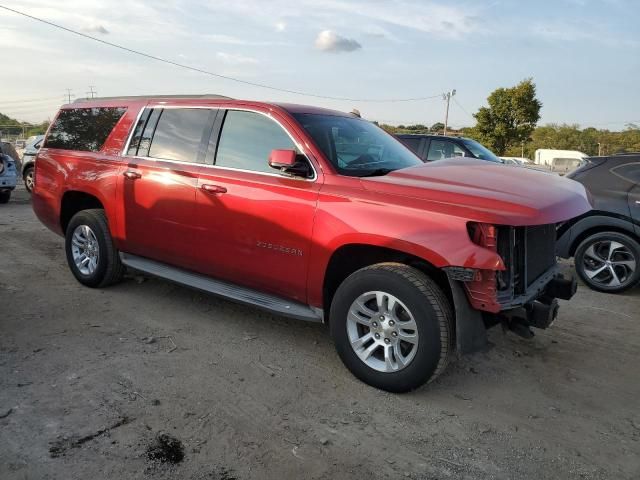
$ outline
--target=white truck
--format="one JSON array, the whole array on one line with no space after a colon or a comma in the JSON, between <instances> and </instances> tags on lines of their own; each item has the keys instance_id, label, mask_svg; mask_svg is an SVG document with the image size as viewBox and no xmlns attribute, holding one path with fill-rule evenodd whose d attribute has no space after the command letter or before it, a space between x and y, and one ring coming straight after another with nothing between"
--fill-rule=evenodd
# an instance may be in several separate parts
<instances>
[{"instance_id":1,"label":"white truck","mask_svg":"<svg viewBox=\"0 0 640 480\"><path fill-rule=\"evenodd\" d=\"M562 175L576 168L588 155L580 151L549 149L536 149L534 157L534 163L546 168L555 173Z\"/></svg>"}]
</instances>

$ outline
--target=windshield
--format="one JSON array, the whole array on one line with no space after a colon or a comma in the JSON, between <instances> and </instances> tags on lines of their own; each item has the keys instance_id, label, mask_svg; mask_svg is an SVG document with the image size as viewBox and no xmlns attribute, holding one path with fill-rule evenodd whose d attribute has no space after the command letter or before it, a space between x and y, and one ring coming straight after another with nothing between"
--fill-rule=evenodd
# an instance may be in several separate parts
<instances>
[{"instance_id":1,"label":"windshield","mask_svg":"<svg viewBox=\"0 0 640 480\"><path fill-rule=\"evenodd\" d=\"M500 163L504 163L503 161L488 149L481 144L473 140L469 139L462 139L464 144L472 153L475 157L484 160L492 161Z\"/></svg>"},{"instance_id":2,"label":"windshield","mask_svg":"<svg viewBox=\"0 0 640 480\"><path fill-rule=\"evenodd\" d=\"M401 143L383 130L370 122L357 118L317 114L293 114L296 119L313 139L316 144L341 175L364 177L362 176L384 175L389 172L408 167L422 164L421 160Z\"/></svg>"}]
</instances>

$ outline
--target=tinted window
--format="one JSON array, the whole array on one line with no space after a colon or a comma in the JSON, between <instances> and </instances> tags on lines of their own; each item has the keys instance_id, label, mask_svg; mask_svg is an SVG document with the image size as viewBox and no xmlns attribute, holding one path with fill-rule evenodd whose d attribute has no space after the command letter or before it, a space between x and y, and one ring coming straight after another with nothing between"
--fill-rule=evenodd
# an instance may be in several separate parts
<instances>
[{"instance_id":1,"label":"tinted window","mask_svg":"<svg viewBox=\"0 0 640 480\"><path fill-rule=\"evenodd\" d=\"M277 149L296 150L295 145L286 132L274 121L261 114L251 112L230 110L226 114L219 143L215 164L221 166L254 171L276 173L268 164L268 158L272 150Z\"/></svg>"},{"instance_id":2,"label":"tinted window","mask_svg":"<svg viewBox=\"0 0 640 480\"><path fill-rule=\"evenodd\" d=\"M128 155L137 155L138 149L144 128L151 112L151 109L145 109L139 119L129 145L127 152Z\"/></svg>"},{"instance_id":3,"label":"tinted window","mask_svg":"<svg viewBox=\"0 0 640 480\"><path fill-rule=\"evenodd\" d=\"M400 141L412 151L417 154L418 154L419 149L421 140L420 138L399 138Z\"/></svg>"},{"instance_id":4,"label":"tinted window","mask_svg":"<svg viewBox=\"0 0 640 480\"><path fill-rule=\"evenodd\" d=\"M144 128L139 144L137 151L137 156L146 156L148 155L151 142L159 117L162 112L162 109L152 109Z\"/></svg>"},{"instance_id":5,"label":"tinted window","mask_svg":"<svg viewBox=\"0 0 640 480\"><path fill-rule=\"evenodd\" d=\"M475 157L479 159L492 161L502 163L499 157L498 157L492 152L481 144L473 140L469 139L463 139L462 141L466 147L470 150Z\"/></svg>"},{"instance_id":6,"label":"tinted window","mask_svg":"<svg viewBox=\"0 0 640 480\"><path fill-rule=\"evenodd\" d=\"M99 108L87 108L65 109L60 111L45 141L45 147L84 151L99 151L115 125L125 112L126 108L103 107Z\"/></svg>"},{"instance_id":7,"label":"tinted window","mask_svg":"<svg viewBox=\"0 0 640 480\"><path fill-rule=\"evenodd\" d=\"M464 157L466 153L462 148L453 142L444 140L431 139L427 160L430 161L435 161L455 157Z\"/></svg>"},{"instance_id":8,"label":"tinted window","mask_svg":"<svg viewBox=\"0 0 640 480\"><path fill-rule=\"evenodd\" d=\"M187 162L204 162L204 151L201 147L205 133L209 133L211 126L210 119L213 113L210 109L164 109L158 121L149 151L149 157Z\"/></svg>"},{"instance_id":9,"label":"tinted window","mask_svg":"<svg viewBox=\"0 0 640 480\"><path fill-rule=\"evenodd\" d=\"M357 176L383 175L391 171L422 164L419 158L399 141L372 123L360 118L318 114L295 114L294 116L318 146L325 156L342 175Z\"/></svg>"},{"instance_id":10,"label":"tinted window","mask_svg":"<svg viewBox=\"0 0 640 480\"><path fill-rule=\"evenodd\" d=\"M640 184L640 163L635 163L631 164L622 165L613 169L612 172L621 177L636 184Z\"/></svg>"}]
</instances>

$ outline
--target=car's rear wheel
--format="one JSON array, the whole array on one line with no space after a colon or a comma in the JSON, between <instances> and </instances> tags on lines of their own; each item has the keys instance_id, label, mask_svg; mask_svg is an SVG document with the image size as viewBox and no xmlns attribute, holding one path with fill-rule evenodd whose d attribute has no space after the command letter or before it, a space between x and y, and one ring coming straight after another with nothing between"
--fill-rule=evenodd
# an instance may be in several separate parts
<instances>
[{"instance_id":1,"label":"car's rear wheel","mask_svg":"<svg viewBox=\"0 0 640 480\"><path fill-rule=\"evenodd\" d=\"M23 179L26 190L30 193L32 193L34 184L34 169L32 166L26 168L24 173L23 175Z\"/></svg>"},{"instance_id":2,"label":"car's rear wheel","mask_svg":"<svg viewBox=\"0 0 640 480\"><path fill-rule=\"evenodd\" d=\"M0 204L5 204L9 202L11 195L12 192L10 191L3 191L5 192L0 192Z\"/></svg>"},{"instance_id":3,"label":"car's rear wheel","mask_svg":"<svg viewBox=\"0 0 640 480\"><path fill-rule=\"evenodd\" d=\"M611 293L618 293L633 287L640 282L640 246L636 240L627 235L616 232L602 232L590 236L581 242L576 250L575 259L576 271L585 284L594 290Z\"/></svg>"},{"instance_id":4,"label":"car's rear wheel","mask_svg":"<svg viewBox=\"0 0 640 480\"><path fill-rule=\"evenodd\" d=\"M406 392L436 378L446 367L452 348L453 335L452 330L453 315L450 303L436 283L419 270L400 263L381 263L358 270L347 278L339 287L333 299L330 315L331 332L341 359L356 377L372 386L394 392Z\"/></svg>"},{"instance_id":5,"label":"car's rear wheel","mask_svg":"<svg viewBox=\"0 0 640 480\"><path fill-rule=\"evenodd\" d=\"M103 287L118 282L123 276L125 268L121 262L118 252L113 243L104 211L100 209L83 210L74 215L68 225L66 232L65 247L68 264L72 272L78 281L84 285L91 287Z\"/></svg>"}]
</instances>

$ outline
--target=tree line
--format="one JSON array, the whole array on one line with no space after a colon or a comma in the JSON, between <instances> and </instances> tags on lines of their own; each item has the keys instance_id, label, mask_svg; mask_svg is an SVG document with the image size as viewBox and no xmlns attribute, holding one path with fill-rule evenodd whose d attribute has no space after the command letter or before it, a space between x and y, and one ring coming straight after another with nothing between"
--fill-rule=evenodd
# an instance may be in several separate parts
<instances>
[{"instance_id":1,"label":"tree line","mask_svg":"<svg viewBox=\"0 0 640 480\"><path fill-rule=\"evenodd\" d=\"M547 148L569 150L577 150L592 156L600 154L604 155L625 152L640 152L640 126L629 123L623 131L611 131L606 129L582 128L578 125L560 124L550 124L543 126L536 126L539 120L542 103L536 96L536 87L532 79L525 79L514 87L497 89L488 96L486 106L482 107L473 115L477 123L472 127L461 128L457 130L448 128L448 134L465 136L479 141L499 155L520 157L524 153L524 157L533 158L536 149ZM393 126L385 124L379 125L392 134L441 134L444 128L443 124L438 122L430 127L422 124Z\"/></svg>"}]
</instances>

